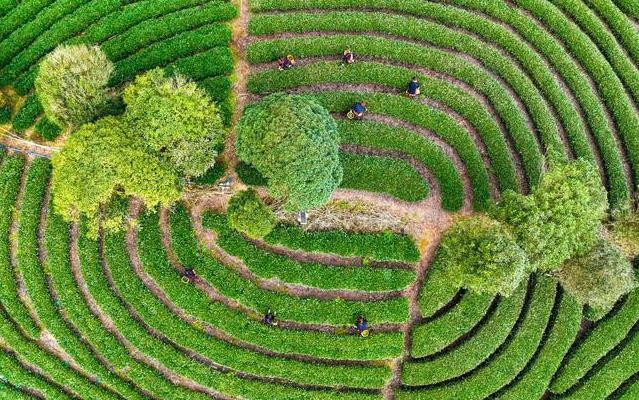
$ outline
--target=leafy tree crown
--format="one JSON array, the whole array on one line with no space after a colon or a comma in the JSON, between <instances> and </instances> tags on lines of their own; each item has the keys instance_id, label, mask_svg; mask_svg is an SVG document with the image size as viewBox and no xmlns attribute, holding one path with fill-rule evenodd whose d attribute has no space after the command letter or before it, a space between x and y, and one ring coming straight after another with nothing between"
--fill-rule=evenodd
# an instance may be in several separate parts
<instances>
[{"instance_id":1,"label":"leafy tree crown","mask_svg":"<svg viewBox=\"0 0 639 400\"><path fill-rule=\"evenodd\" d=\"M331 195L341 182L343 173L338 154L339 141L336 123L327 111L312 98L278 93L267 97L257 104L247 109L238 125L237 152L240 159L252 165L268 180L270 194L285 201L285 206L288 210L297 211L315 208L327 203Z\"/></svg>"},{"instance_id":2,"label":"leafy tree crown","mask_svg":"<svg viewBox=\"0 0 639 400\"><path fill-rule=\"evenodd\" d=\"M224 130L218 107L200 87L179 75L167 77L162 69L155 69L137 77L134 82L125 89L124 100L126 107L125 117L132 130L143 139L145 144L163 160L173 165L182 176L189 177L201 176L214 165L216 154L224 136Z\"/></svg>"},{"instance_id":3,"label":"leafy tree crown","mask_svg":"<svg viewBox=\"0 0 639 400\"><path fill-rule=\"evenodd\" d=\"M77 126L92 121L103 114L108 107L110 96L107 86L113 70L113 65L99 47L83 45L60 45L41 62L35 82L35 87L38 98L48 119L59 126Z\"/></svg>"}]
</instances>

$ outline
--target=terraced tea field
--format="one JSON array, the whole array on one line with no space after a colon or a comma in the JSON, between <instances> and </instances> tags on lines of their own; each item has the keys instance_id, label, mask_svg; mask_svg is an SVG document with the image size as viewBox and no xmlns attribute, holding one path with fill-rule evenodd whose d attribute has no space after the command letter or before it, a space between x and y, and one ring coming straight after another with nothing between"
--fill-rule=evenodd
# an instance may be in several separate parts
<instances>
[{"instance_id":1,"label":"terraced tea field","mask_svg":"<svg viewBox=\"0 0 639 400\"><path fill-rule=\"evenodd\" d=\"M205 0L0 0L0 88L16 101L0 154L0 399L165 399L339 400L639 399L639 291L632 291L598 322L587 322L579 305L549 276L534 273L510 298L481 295L449 286L435 257L441 236L454 217L488 209L508 188L525 194L538 183L550 153L563 159L584 158L599 167L612 209L626 209L636 202L639 179L639 3L635 0L239 0L235 3ZM33 88L38 61L60 43L98 43L116 67L111 86L118 89L141 72L158 67L179 72L198 82L222 107L228 128L224 170L216 170L205 185L191 185L183 201L151 214L135 199L129 205L127 231L88 239L86 222L68 224L52 209L50 156L58 146L37 134L46 122ZM283 223L262 240L250 239L230 227L226 212L228 196L209 184L227 173L248 185L265 186L265 179L233 154L234 125L244 108L273 92L311 95L334 115L339 130L345 178L334 196L338 209L348 203L385 211L395 219L390 229L354 232L331 220L320 231ZM369 112L364 121L351 121L344 116L355 101L365 101ZM360 337L352 325L358 315L367 315L371 336ZM422 96L411 100L403 94L412 76L420 80ZM291 53L298 59L294 68L280 72L275 61ZM269 326L260 321L268 309L277 311L278 326ZM355 53L356 63L342 66L341 54L348 47ZM198 272L192 282L184 278L186 269Z\"/></svg>"}]
</instances>

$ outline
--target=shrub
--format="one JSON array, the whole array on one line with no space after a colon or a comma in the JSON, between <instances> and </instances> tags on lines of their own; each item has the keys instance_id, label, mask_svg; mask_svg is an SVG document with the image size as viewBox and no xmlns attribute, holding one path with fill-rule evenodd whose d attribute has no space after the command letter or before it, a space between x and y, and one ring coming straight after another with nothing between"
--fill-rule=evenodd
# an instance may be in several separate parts
<instances>
[{"instance_id":1,"label":"shrub","mask_svg":"<svg viewBox=\"0 0 639 400\"><path fill-rule=\"evenodd\" d=\"M0 124L3 124L9 122L11 117L11 108L7 98L6 97L1 91L0 94Z\"/></svg>"},{"instance_id":2,"label":"shrub","mask_svg":"<svg viewBox=\"0 0 639 400\"><path fill-rule=\"evenodd\" d=\"M167 77L161 69L156 69L138 77L125 91L124 100L127 106L125 117L134 133L143 139L146 146L162 160L173 166L181 176L189 177L202 175L213 166L217 154L216 147L221 144L224 132L219 110L202 89L195 84L178 75Z\"/></svg>"},{"instance_id":3,"label":"shrub","mask_svg":"<svg viewBox=\"0 0 639 400\"><path fill-rule=\"evenodd\" d=\"M107 84L113 70L113 66L104 53L96 46L91 47L84 45L68 46L64 45L58 47L44 59L40 67L35 83L36 92L46 114L50 120L60 126L77 126L93 120L103 113L109 102L109 95L107 89Z\"/></svg>"},{"instance_id":4,"label":"shrub","mask_svg":"<svg viewBox=\"0 0 639 400\"><path fill-rule=\"evenodd\" d=\"M605 240L599 240L595 246L585 255L568 261L556 274L565 289L574 296L579 303L590 306L593 310L595 316L609 311L619 298L637 286L632 266L620 250Z\"/></svg>"},{"instance_id":5,"label":"shrub","mask_svg":"<svg viewBox=\"0 0 639 400\"><path fill-rule=\"evenodd\" d=\"M42 111L42 108L39 102L37 97L32 95L33 96L28 97L24 104L17 113L14 118L12 125L13 130L17 132L23 132L34 124L35 120Z\"/></svg>"},{"instance_id":6,"label":"shrub","mask_svg":"<svg viewBox=\"0 0 639 400\"><path fill-rule=\"evenodd\" d=\"M628 257L633 258L639 256L639 213L627 213L616 220L611 227L611 241L620 248Z\"/></svg>"},{"instance_id":7,"label":"shrub","mask_svg":"<svg viewBox=\"0 0 639 400\"><path fill-rule=\"evenodd\" d=\"M451 282L458 284L479 293L510 295L518 287L528 268L528 261L525 253L515 241L511 233L502 224L485 216L478 216L460 220L445 235L442 241L438 257Z\"/></svg>"},{"instance_id":8,"label":"shrub","mask_svg":"<svg viewBox=\"0 0 639 400\"><path fill-rule=\"evenodd\" d=\"M309 97L289 95L278 93L267 97L259 103L247 108L238 126L237 152L240 159L253 165L269 181L269 190L274 197L285 199L285 207L292 211L306 210L324 205L341 182L343 173L338 154L339 142L336 123L325 108Z\"/></svg>"},{"instance_id":9,"label":"shrub","mask_svg":"<svg viewBox=\"0 0 639 400\"><path fill-rule=\"evenodd\" d=\"M539 186L533 189L532 194L526 197L507 190L495 213L498 219L509 224L512 228L517 241L527 254L533 270L549 271L558 268L571 257L584 254L596 243L607 206L606 194L597 171L593 165L581 159L574 162L556 165L544 175Z\"/></svg>"},{"instance_id":10,"label":"shrub","mask_svg":"<svg viewBox=\"0 0 639 400\"><path fill-rule=\"evenodd\" d=\"M45 117L39 120L35 127L36 132L44 139L48 141L52 141L56 139L59 135L61 131L60 127Z\"/></svg>"},{"instance_id":11,"label":"shrub","mask_svg":"<svg viewBox=\"0 0 639 400\"><path fill-rule=\"evenodd\" d=\"M243 233L252 238L262 238L270 233L275 226L276 220L272 210L266 206L259 197L254 189L250 189L238 193L231 198L228 211L229 225L233 228Z\"/></svg>"}]
</instances>

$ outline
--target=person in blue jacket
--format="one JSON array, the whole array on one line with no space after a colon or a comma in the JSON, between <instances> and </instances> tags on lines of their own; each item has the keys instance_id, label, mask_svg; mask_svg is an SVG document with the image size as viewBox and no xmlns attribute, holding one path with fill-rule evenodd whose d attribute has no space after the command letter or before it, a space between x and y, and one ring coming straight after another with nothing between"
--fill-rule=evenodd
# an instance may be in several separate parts
<instances>
[{"instance_id":1,"label":"person in blue jacket","mask_svg":"<svg viewBox=\"0 0 639 400\"><path fill-rule=\"evenodd\" d=\"M351 110L352 116L355 119L361 119L364 117L364 113L367 111L366 104L365 102L357 102L352 106Z\"/></svg>"},{"instance_id":2,"label":"person in blue jacket","mask_svg":"<svg viewBox=\"0 0 639 400\"><path fill-rule=\"evenodd\" d=\"M365 317L361 315L356 319L356 323L355 325L357 330L360 335L364 335L365 330L366 331L368 327L368 323Z\"/></svg>"},{"instance_id":3,"label":"person in blue jacket","mask_svg":"<svg viewBox=\"0 0 639 400\"><path fill-rule=\"evenodd\" d=\"M409 83L408 82L407 92L406 92L409 97L413 98L419 95L420 93L420 85L416 77L413 77Z\"/></svg>"}]
</instances>

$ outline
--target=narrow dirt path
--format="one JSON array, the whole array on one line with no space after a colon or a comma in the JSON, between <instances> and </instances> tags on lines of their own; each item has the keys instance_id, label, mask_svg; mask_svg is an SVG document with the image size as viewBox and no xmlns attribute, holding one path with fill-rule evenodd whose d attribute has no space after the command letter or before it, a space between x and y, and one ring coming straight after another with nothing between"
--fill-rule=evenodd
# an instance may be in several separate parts
<instances>
[{"instance_id":1,"label":"narrow dirt path","mask_svg":"<svg viewBox=\"0 0 639 400\"><path fill-rule=\"evenodd\" d=\"M23 153L32 154L32 155L50 158L53 154L59 150L59 148L47 146L23 139L11 131L4 128L0 128L0 144L6 147Z\"/></svg>"},{"instance_id":2,"label":"narrow dirt path","mask_svg":"<svg viewBox=\"0 0 639 400\"><path fill-rule=\"evenodd\" d=\"M423 318L419 306L419 296L425 280L428 270L434 259L438 248L444 233L453 221L449 220L447 222L436 225L432 225L426 230L422 239L426 244L423 248L423 254L417 270L417 277L407 292L407 298L409 302L409 320L405 327L404 334L404 348L401 356L393 361L392 370L392 377L387 383L383 390L384 400L395 400L395 392L399 387L401 383L401 375L403 364L410 356L412 345L412 334L414 326Z\"/></svg>"},{"instance_id":3,"label":"narrow dirt path","mask_svg":"<svg viewBox=\"0 0 639 400\"><path fill-rule=\"evenodd\" d=\"M227 134L225 141L224 152L223 157L226 162L227 168L227 175L235 177L234 181L238 181L235 169L238 162L236 153L235 142L237 135L237 126L246 105L247 93L247 81L249 73L249 67L246 55L246 49L248 42L249 0L234 0L233 2L237 8L239 15L231 24L232 35L232 39L230 47L235 59L235 79L232 90L233 96L235 101L231 128Z\"/></svg>"}]
</instances>

